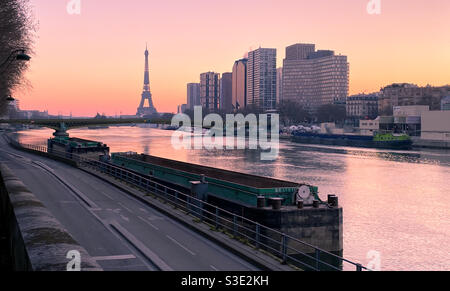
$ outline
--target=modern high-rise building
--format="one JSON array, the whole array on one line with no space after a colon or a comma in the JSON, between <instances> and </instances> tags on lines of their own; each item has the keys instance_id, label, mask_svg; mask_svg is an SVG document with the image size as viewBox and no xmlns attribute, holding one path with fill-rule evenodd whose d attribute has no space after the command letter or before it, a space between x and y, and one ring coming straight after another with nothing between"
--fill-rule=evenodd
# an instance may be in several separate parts
<instances>
[{"instance_id":1,"label":"modern high-rise building","mask_svg":"<svg viewBox=\"0 0 450 291\"><path fill-rule=\"evenodd\" d=\"M198 83L188 83L187 86L187 109L193 110L195 106L199 106L201 105L200 100L200 84Z\"/></svg>"},{"instance_id":2,"label":"modern high-rise building","mask_svg":"<svg viewBox=\"0 0 450 291\"><path fill-rule=\"evenodd\" d=\"M247 103L247 65L248 59L244 58L236 61L233 66L232 75L232 102L233 110L238 110L246 107Z\"/></svg>"},{"instance_id":3,"label":"modern high-rise building","mask_svg":"<svg viewBox=\"0 0 450 291\"><path fill-rule=\"evenodd\" d=\"M276 77L277 73L276 66L276 49L266 48L260 48L253 51L249 52L248 56L247 71L247 105L253 105L264 110L271 110L276 109Z\"/></svg>"},{"instance_id":4,"label":"modern high-rise building","mask_svg":"<svg viewBox=\"0 0 450 291\"><path fill-rule=\"evenodd\" d=\"M187 104L180 104L182 105L178 105L177 108L177 113L180 114L185 113L187 108Z\"/></svg>"},{"instance_id":5,"label":"modern high-rise building","mask_svg":"<svg viewBox=\"0 0 450 291\"><path fill-rule=\"evenodd\" d=\"M322 105L329 104L343 104L348 96L349 86L349 64L346 56L336 55L333 51L325 50L321 50L315 51L315 44L294 44L286 48L286 57L283 62L283 68L282 77L283 81L282 90L282 96L283 100L289 100L297 102L305 106L307 110L314 111Z\"/></svg>"},{"instance_id":6,"label":"modern high-rise building","mask_svg":"<svg viewBox=\"0 0 450 291\"><path fill-rule=\"evenodd\" d=\"M283 86L283 82L282 78L283 68L278 68L277 71L277 89L276 94L277 104L281 102L282 98Z\"/></svg>"},{"instance_id":7,"label":"modern high-rise building","mask_svg":"<svg viewBox=\"0 0 450 291\"><path fill-rule=\"evenodd\" d=\"M228 73L223 73L221 78L220 81L220 109L225 112L230 113L233 111L232 100L232 73L230 72L226 72Z\"/></svg>"},{"instance_id":8,"label":"modern high-rise building","mask_svg":"<svg viewBox=\"0 0 450 291\"><path fill-rule=\"evenodd\" d=\"M286 59L291 60L298 60L307 59L310 54L315 52L315 44L293 44L295 45L288 46L286 49Z\"/></svg>"},{"instance_id":9,"label":"modern high-rise building","mask_svg":"<svg viewBox=\"0 0 450 291\"><path fill-rule=\"evenodd\" d=\"M210 110L211 111L217 111L220 107L220 74L213 72L207 72L200 75L200 102L202 107Z\"/></svg>"}]
</instances>

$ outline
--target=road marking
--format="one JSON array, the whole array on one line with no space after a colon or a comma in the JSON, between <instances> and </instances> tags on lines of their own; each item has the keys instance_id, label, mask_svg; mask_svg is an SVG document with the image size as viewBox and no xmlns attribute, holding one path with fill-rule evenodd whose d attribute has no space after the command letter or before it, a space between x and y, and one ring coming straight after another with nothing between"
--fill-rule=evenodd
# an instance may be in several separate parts
<instances>
[{"instance_id":1,"label":"road marking","mask_svg":"<svg viewBox=\"0 0 450 291\"><path fill-rule=\"evenodd\" d=\"M101 193L109 198L109 199L114 200L111 196L103 191L101 191Z\"/></svg>"},{"instance_id":2,"label":"road marking","mask_svg":"<svg viewBox=\"0 0 450 291\"><path fill-rule=\"evenodd\" d=\"M216 266L210 265L211 268L215 271L221 271L215 267Z\"/></svg>"},{"instance_id":3,"label":"road marking","mask_svg":"<svg viewBox=\"0 0 450 291\"><path fill-rule=\"evenodd\" d=\"M151 221L161 220L164 220L164 218L160 216L154 215L152 215L146 218Z\"/></svg>"},{"instance_id":4,"label":"road marking","mask_svg":"<svg viewBox=\"0 0 450 291\"><path fill-rule=\"evenodd\" d=\"M140 241L129 232L123 227L121 225L114 221L112 221L110 225L124 238L138 250L151 262L158 268L162 271L173 271L173 269L169 266L156 254L149 249Z\"/></svg>"},{"instance_id":5,"label":"road marking","mask_svg":"<svg viewBox=\"0 0 450 291\"><path fill-rule=\"evenodd\" d=\"M52 169L45 164L41 162L37 161L33 161L33 163L37 165L42 169L43 169L52 175L62 184L67 188L81 200L86 204L92 209L98 209L101 207L99 207L91 200L85 195L75 187L62 178L63 177L52 170Z\"/></svg>"},{"instance_id":6,"label":"road marking","mask_svg":"<svg viewBox=\"0 0 450 291\"><path fill-rule=\"evenodd\" d=\"M121 218L126 221L129 222L129 218L123 215L120 215Z\"/></svg>"},{"instance_id":7,"label":"road marking","mask_svg":"<svg viewBox=\"0 0 450 291\"><path fill-rule=\"evenodd\" d=\"M149 225L156 230L158 230L160 229L148 221L143 218L139 216L137 217L144 222Z\"/></svg>"},{"instance_id":8,"label":"road marking","mask_svg":"<svg viewBox=\"0 0 450 291\"><path fill-rule=\"evenodd\" d=\"M139 210L145 213L148 213L148 211L142 208L139 208Z\"/></svg>"},{"instance_id":9,"label":"road marking","mask_svg":"<svg viewBox=\"0 0 450 291\"><path fill-rule=\"evenodd\" d=\"M132 213L134 213L131 209L124 205L123 203L119 202L118 204L129 212Z\"/></svg>"},{"instance_id":10,"label":"road marking","mask_svg":"<svg viewBox=\"0 0 450 291\"><path fill-rule=\"evenodd\" d=\"M136 259L136 256L135 256L131 254L129 255L123 255L111 256L107 256L93 257L94 260L99 261L104 261L117 260L121 260Z\"/></svg>"},{"instance_id":11,"label":"road marking","mask_svg":"<svg viewBox=\"0 0 450 291\"><path fill-rule=\"evenodd\" d=\"M184 246L176 240L168 235L165 236L174 243L176 244L192 255L194 256L197 255L186 247Z\"/></svg>"}]
</instances>

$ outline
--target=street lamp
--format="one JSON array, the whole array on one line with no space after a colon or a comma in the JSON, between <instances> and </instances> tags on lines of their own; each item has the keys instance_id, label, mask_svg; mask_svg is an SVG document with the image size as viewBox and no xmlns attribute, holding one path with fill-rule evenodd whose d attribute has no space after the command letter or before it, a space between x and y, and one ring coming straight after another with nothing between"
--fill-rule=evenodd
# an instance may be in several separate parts
<instances>
[{"instance_id":1,"label":"street lamp","mask_svg":"<svg viewBox=\"0 0 450 291\"><path fill-rule=\"evenodd\" d=\"M5 65L5 69L0 73L2 74L5 72L14 60L23 61L28 61L32 58L29 55L25 54L25 49L19 49L12 51L8 57L0 66L0 68L4 67Z\"/></svg>"}]
</instances>

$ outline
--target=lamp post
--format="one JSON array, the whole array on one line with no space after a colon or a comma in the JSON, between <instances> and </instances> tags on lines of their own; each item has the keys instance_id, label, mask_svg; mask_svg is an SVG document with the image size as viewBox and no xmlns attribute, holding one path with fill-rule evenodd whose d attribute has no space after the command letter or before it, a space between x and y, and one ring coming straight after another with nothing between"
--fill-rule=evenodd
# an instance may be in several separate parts
<instances>
[{"instance_id":1,"label":"lamp post","mask_svg":"<svg viewBox=\"0 0 450 291\"><path fill-rule=\"evenodd\" d=\"M32 58L29 55L25 54L25 49L17 49L13 51L12 51L6 60L0 65L0 69L4 67L5 67L1 72L2 75L8 68L12 63L14 60L23 61L28 61Z\"/></svg>"}]
</instances>

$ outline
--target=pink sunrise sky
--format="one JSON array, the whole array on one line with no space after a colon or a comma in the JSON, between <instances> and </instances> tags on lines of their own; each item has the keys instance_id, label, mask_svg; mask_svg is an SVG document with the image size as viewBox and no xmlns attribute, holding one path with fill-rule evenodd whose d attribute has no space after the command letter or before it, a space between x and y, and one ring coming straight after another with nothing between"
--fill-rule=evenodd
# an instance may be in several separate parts
<instances>
[{"instance_id":1,"label":"pink sunrise sky","mask_svg":"<svg viewBox=\"0 0 450 291\"><path fill-rule=\"evenodd\" d=\"M32 87L18 90L14 96L20 99L21 109L47 109L50 113L79 116L92 116L97 112L109 114L135 114L142 91L145 43L148 42L150 53L150 75L154 104L160 112L175 112L177 104L186 103L186 82L198 82L200 73L208 71L230 72L234 62L252 48L263 47L277 48L278 67L282 65L286 46L299 42L314 43L318 49L330 49L348 56L350 64L350 94L377 91L382 87L394 82L409 82L421 85L450 85L450 0L381 0L382 10L380 15L368 15L366 7L369 0L307 0L225 0L168 0L160 1L138 0L81 0L81 15L68 15L66 7L69 0L31 0L35 16L39 24L34 55L26 76Z\"/></svg>"}]
</instances>

